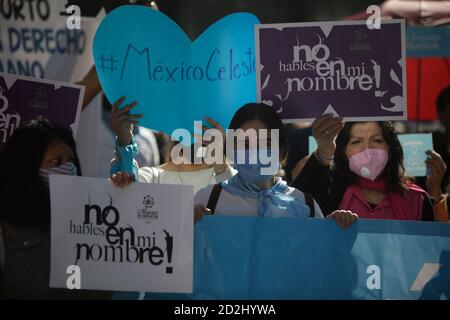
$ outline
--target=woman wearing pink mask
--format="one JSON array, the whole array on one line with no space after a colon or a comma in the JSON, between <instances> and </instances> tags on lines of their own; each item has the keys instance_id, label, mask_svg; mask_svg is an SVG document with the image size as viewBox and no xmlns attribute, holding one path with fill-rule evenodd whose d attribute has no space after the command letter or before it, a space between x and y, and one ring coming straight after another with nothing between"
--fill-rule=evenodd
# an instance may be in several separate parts
<instances>
[{"instance_id":1,"label":"woman wearing pink mask","mask_svg":"<svg viewBox=\"0 0 450 320\"><path fill-rule=\"evenodd\" d=\"M313 195L318 202L325 214L332 212L337 209L354 211L360 218L398 220L417 220L434 221L433 207L430 199L425 191L413 183L413 179L407 176L403 164L403 151L396 132L391 124L387 122L356 122L344 124L341 118L335 118L331 115L326 115L318 118L312 125L312 131L318 145L318 150L310 158L302 171L293 183L293 186Z\"/></svg>"}]
</instances>

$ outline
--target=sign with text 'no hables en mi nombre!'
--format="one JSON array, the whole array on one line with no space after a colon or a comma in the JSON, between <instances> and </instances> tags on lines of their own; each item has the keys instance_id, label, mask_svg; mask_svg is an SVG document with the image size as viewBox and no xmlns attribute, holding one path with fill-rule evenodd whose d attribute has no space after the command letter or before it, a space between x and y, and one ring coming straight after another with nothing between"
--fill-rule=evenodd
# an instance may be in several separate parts
<instances>
[{"instance_id":1,"label":"sign with text 'no hables en mi nombre!'","mask_svg":"<svg viewBox=\"0 0 450 320\"><path fill-rule=\"evenodd\" d=\"M403 120L407 119L406 102L405 38L404 22L399 19L381 23L381 29L369 30L365 21L296 23L288 24L256 25L257 77L258 100L274 107L285 122L293 122L301 120L311 120L325 113L330 113L344 117L346 121L373 120L377 121L390 120Z\"/></svg>"},{"instance_id":2,"label":"sign with text 'no hables en mi nombre!'","mask_svg":"<svg viewBox=\"0 0 450 320\"><path fill-rule=\"evenodd\" d=\"M51 225L51 287L65 288L71 275L67 274L68 267L75 266L79 268L80 289L87 289L129 291L173 292L186 293L192 292L193 266L193 207L192 186L142 184L136 183L123 190L113 186L109 180L51 175L50 179L52 220Z\"/></svg>"}]
</instances>

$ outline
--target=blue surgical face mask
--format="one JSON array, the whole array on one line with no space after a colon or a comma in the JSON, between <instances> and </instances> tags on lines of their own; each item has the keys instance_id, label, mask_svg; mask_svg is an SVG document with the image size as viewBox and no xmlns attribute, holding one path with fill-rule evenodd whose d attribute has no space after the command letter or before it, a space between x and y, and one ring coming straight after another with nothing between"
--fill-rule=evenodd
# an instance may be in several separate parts
<instances>
[{"instance_id":1,"label":"blue surgical face mask","mask_svg":"<svg viewBox=\"0 0 450 320\"><path fill-rule=\"evenodd\" d=\"M76 165L72 162L68 162L64 164L59 166L46 169L40 168L39 170L39 174L44 183L48 186L49 184L49 176L50 174L61 175L67 175L76 176L78 173Z\"/></svg>"},{"instance_id":2,"label":"blue surgical face mask","mask_svg":"<svg viewBox=\"0 0 450 320\"><path fill-rule=\"evenodd\" d=\"M253 149L249 150L245 149L246 150L237 150L234 154L234 167L238 172L239 176L248 181L256 184L268 181L278 172L280 164L279 161L279 154L278 150L264 149Z\"/></svg>"}]
</instances>

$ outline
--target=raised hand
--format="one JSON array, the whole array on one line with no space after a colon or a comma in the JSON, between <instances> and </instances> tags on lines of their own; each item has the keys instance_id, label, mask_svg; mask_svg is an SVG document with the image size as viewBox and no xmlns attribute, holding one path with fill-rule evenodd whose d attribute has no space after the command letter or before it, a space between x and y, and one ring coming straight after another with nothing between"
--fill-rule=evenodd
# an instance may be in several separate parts
<instances>
[{"instance_id":1,"label":"raised hand","mask_svg":"<svg viewBox=\"0 0 450 320\"><path fill-rule=\"evenodd\" d=\"M126 97L122 97L116 101L112 107L111 113L108 120L111 127L116 134L118 138L120 145L127 145L132 141L132 136L133 124L137 124L139 123L138 119L142 118L144 116L142 114L136 115L130 115L129 112L137 105L136 101L120 109L119 108L124 101Z\"/></svg>"}]
</instances>

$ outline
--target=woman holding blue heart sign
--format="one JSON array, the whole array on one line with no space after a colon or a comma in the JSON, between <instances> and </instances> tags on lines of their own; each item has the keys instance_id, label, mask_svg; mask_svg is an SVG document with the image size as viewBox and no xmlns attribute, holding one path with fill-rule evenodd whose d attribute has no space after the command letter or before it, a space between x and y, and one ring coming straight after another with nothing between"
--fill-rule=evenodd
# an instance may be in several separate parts
<instances>
[{"instance_id":1,"label":"woman holding blue heart sign","mask_svg":"<svg viewBox=\"0 0 450 320\"><path fill-rule=\"evenodd\" d=\"M132 115L128 113L137 105L137 101L119 109L126 97L122 97L113 105L110 118L110 124L117 136L115 157L111 164L111 180L114 185L122 188L129 185L134 181L146 183L194 185L194 194L202 188L210 184L215 184L228 179L234 175L235 171L223 161L222 163L208 164L203 162L203 154L199 154L206 147L201 144L194 144L189 147L182 150L190 151L192 156L188 156L184 153L180 155L171 151L171 160L164 164L158 167L144 167L140 168L134 158L137 153L137 146L132 133L132 125L138 124L143 115ZM223 132L224 130L214 120L207 118L208 122L215 128ZM182 160L177 158L182 156ZM172 149L176 146L174 143Z\"/></svg>"}]
</instances>

